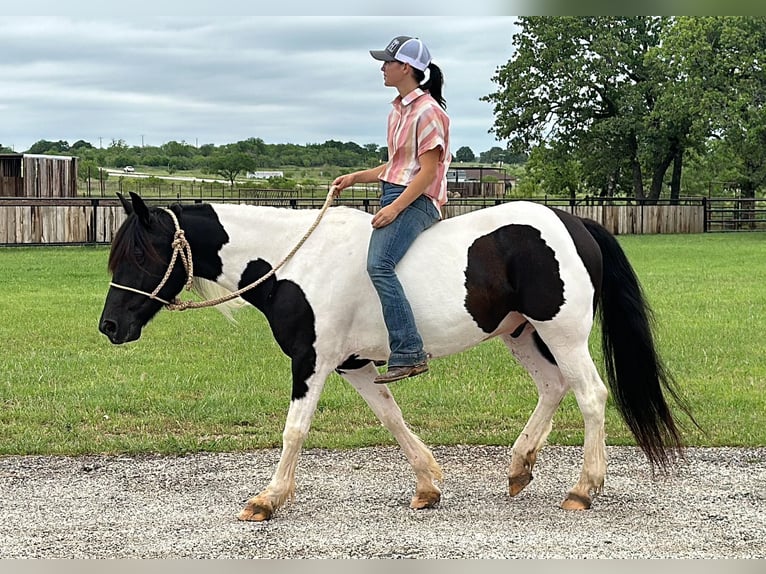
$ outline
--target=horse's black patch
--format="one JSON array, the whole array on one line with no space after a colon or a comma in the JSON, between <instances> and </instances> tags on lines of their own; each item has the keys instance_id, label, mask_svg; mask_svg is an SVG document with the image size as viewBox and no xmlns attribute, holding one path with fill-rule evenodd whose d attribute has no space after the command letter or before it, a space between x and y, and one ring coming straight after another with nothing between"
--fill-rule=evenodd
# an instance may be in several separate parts
<instances>
[{"instance_id":1,"label":"horse's black patch","mask_svg":"<svg viewBox=\"0 0 766 574\"><path fill-rule=\"evenodd\" d=\"M539 230L529 225L512 224L498 229L475 240L468 250L468 263L465 273L465 285L467 292L465 302L466 309L482 330L488 333L495 331L503 319L511 312L515 311L535 320L549 320L555 316L564 303L563 284L559 274L559 265L552 250L541 237Z\"/></svg>"},{"instance_id":2,"label":"horse's black patch","mask_svg":"<svg viewBox=\"0 0 766 574\"><path fill-rule=\"evenodd\" d=\"M199 277L214 281L222 274L223 265L220 256L220 250L230 239L212 206L207 204L183 205L177 204L170 207L176 214L181 227L192 244L192 250L195 262L194 274Z\"/></svg>"},{"instance_id":3,"label":"horse's black patch","mask_svg":"<svg viewBox=\"0 0 766 574\"><path fill-rule=\"evenodd\" d=\"M138 195L131 193L132 203L121 197L122 204L129 215L115 235L110 252L108 266L114 283L143 291L148 294L135 293L116 287L109 289L99 324L99 330L110 338L114 344L121 344L139 338L142 329L162 307L161 303L147 296L161 283L171 261L173 239L175 230L171 216L165 211L156 207L149 208ZM230 240L211 205L187 206L176 204L171 207L188 237L193 250L195 274L206 279L215 280L221 273L223 267L218 251ZM158 294L161 299L170 300L180 292L187 277L187 271L178 257L174 266ZM205 238L199 243L196 238Z\"/></svg>"},{"instance_id":4,"label":"horse's black patch","mask_svg":"<svg viewBox=\"0 0 766 574\"><path fill-rule=\"evenodd\" d=\"M525 321L519 325L511 334L511 336L513 339L520 337L527 325L529 324L528 321Z\"/></svg>"},{"instance_id":5,"label":"horse's black patch","mask_svg":"<svg viewBox=\"0 0 766 574\"><path fill-rule=\"evenodd\" d=\"M360 369L372 361L373 360L362 358L355 354L352 354L341 364L335 369L338 374L342 374L347 371Z\"/></svg>"},{"instance_id":6,"label":"horse's black patch","mask_svg":"<svg viewBox=\"0 0 766 574\"><path fill-rule=\"evenodd\" d=\"M551 363L556 365L557 363L549 348L542 339L537 331L534 331L533 335L533 339L537 349L543 357Z\"/></svg>"},{"instance_id":7,"label":"horse's black patch","mask_svg":"<svg viewBox=\"0 0 766 574\"><path fill-rule=\"evenodd\" d=\"M316 362L316 354L314 344L316 340L315 317L313 310L300 286L289 280L277 280L273 275L260 285L242 294L242 298L248 301L260 310L268 320L274 336L281 349L292 360L292 378L293 382L292 399L299 399L306 395L308 389L307 380L315 372ZM256 281L271 270L271 265L259 259L249 262L240 279L239 289Z\"/></svg>"},{"instance_id":8,"label":"horse's black patch","mask_svg":"<svg viewBox=\"0 0 766 574\"><path fill-rule=\"evenodd\" d=\"M573 240L578 254L584 263L594 289L594 297L593 308L595 312L601 291L602 277L602 253L600 248L597 243L584 225L582 219L567 212L553 208L552 210L555 214L562 221Z\"/></svg>"}]
</instances>

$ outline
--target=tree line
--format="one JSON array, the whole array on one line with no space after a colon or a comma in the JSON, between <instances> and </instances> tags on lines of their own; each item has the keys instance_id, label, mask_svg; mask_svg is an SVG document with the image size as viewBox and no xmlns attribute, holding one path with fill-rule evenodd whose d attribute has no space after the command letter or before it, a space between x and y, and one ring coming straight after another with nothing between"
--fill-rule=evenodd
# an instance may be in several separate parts
<instances>
[{"instance_id":1,"label":"tree line","mask_svg":"<svg viewBox=\"0 0 766 574\"><path fill-rule=\"evenodd\" d=\"M170 141L159 146L129 146L122 140L113 140L104 148L98 148L89 142L80 139L71 145L65 140L54 141L39 140L23 153L33 154L74 155L80 158L79 169L81 178L96 177L100 168L123 168L127 166L142 166L162 168L170 173L192 170L222 177L233 185L238 176L258 170L271 170L288 166L295 168L329 167L330 171L337 170L338 175L346 170L373 167L388 158L387 148L372 144L360 145L356 143L329 140L321 144L267 144L262 139L253 137L233 143L218 146L211 144L196 146L183 142ZM526 158L516 158L508 151L496 146L476 156L468 146L460 147L454 159L458 161L492 163L522 161ZM0 146L0 152L12 150Z\"/></svg>"}]
</instances>

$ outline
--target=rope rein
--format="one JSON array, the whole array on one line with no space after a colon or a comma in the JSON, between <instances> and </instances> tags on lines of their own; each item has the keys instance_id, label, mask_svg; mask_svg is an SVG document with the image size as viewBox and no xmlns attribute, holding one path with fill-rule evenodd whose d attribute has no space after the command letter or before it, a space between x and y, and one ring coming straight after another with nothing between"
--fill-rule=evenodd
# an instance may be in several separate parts
<instances>
[{"instance_id":1,"label":"rope rein","mask_svg":"<svg viewBox=\"0 0 766 574\"><path fill-rule=\"evenodd\" d=\"M336 187L331 185L324 203L320 211L312 225L289 253L275 266L267 273L254 282L240 289L217 298L203 301L181 300L176 297L173 301L166 301L158 296L159 291L163 288L170 276L179 256L187 273L186 290L191 290L194 278L191 248L174 212L168 208L163 208L171 217L175 227L175 231L172 244L173 250L172 256L165 274L156 288L150 293L137 289L112 282L109 284L117 288L146 296L162 303L170 310L178 311L215 306L233 299L263 283L271 277L293 257L317 227L335 197Z\"/></svg>"}]
</instances>

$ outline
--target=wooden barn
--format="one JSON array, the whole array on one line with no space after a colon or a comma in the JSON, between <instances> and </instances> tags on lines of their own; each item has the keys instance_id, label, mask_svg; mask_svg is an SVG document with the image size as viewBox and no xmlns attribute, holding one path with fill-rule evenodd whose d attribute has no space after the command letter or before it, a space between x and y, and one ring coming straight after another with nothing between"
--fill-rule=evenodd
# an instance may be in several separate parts
<instances>
[{"instance_id":1,"label":"wooden barn","mask_svg":"<svg viewBox=\"0 0 766 574\"><path fill-rule=\"evenodd\" d=\"M0 154L0 197L18 197L24 195L23 188L23 181L21 173L23 156L20 154Z\"/></svg>"},{"instance_id":2,"label":"wooden barn","mask_svg":"<svg viewBox=\"0 0 766 574\"><path fill-rule=\"evenodd\" d=\"M0 197L60 197L69 198L77 196L78 157L62 156L8 153L0 155Z\"/></svg>"}]
</instances>

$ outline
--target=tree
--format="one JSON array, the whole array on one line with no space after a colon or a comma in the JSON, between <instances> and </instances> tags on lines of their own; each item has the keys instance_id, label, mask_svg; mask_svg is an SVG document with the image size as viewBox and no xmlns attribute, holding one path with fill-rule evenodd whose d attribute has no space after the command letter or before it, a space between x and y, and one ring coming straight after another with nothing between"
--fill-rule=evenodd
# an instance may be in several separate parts
<instances>
[{"instance_id":1,"label":"tree","mask_svg":"<svg viewBox=\"0 0 766 574\"><path fill-rule=\"evenodd\" d=\"M121 138L115 139L113 138L109 144L108 149L113 150L127 150L129 147L124 139L119 139Z\"/></svg>"},{"instance_id":2,"label":"tree","mask_svg":"<svg viewBox=\"0 0 766 574\"><path fill-rule=\"evenodd\" d=\"M252 137L245 140L240 141L234 144L239 151L251 154L256 159L264 153L266 146L264 142L261 138L254 138Z\"/></svg>"},{"instance_id":3,"label":"tree","mask_svg":"<svg viewBox=\"0 0 766 574\"><path fill-rule=\"evenodd\" d=\"M494 104L495 122L492 130L499 138L508 140L511 153L529 153L539 145L549 145L588 166L583 172L589 185L605 195L624 194L644 198L644 170L650 174L649 199L658 199L668 167L673 164L678 171L673 184L680 186L681 159L686 148L701 143L703 130L696 129L695 108L673 61L662 57L661 44L674 20L667 17L528 17L520 19L521 32L512 40L517 49L513 59L499 69L494 79L500 90L481 98Z\"/></svg>"},{"instance_id":4,"label":"tree","mask_svg":"<svg viewBox=\"0 0 766 574\"><path fill-rule=\"evenodd\" d=\"M95 149L93 145L86 141L82 140L79 140L72 144L69 150L73 153L80 153L86 150L91 150Z\"/></svg>"},{"instance_id":5,"label":"tree","mask_svg":"<svg viewBox=\"0 0 766 574\"><path fill-rule=\"evenodd\" d=\"M213 154L216 148L217 147L213 144L204 144L198 148L198 150L199 154L205 157L208 157Z\"/></svg>"},{"instance_id":6,"label":"tree","mask_svg":"<svg viewBox=\"0 0 766 574\"><path fill-rule=\"evenodd\" d=\"M170 157L190 157L196 153L196 148L184 142L169 141L159 147L161 151Z\"/></svg>"},{"instance_id":7,"label":"tree","mask_svg":"<svg viewBox=\"0 0 766 574\"><path fill-rule=\"evenodd\" d=\"M507 164L510 154L505 150L498 146L494 146L486 151L481 153L479 159L480 163L486 163L493 164L502 162Z\"/></svg>"},{"instance_id":8,"label":"tree","mask_svg":"<svg viewBox=\"0 0 766 574\"><path fill-rule=\"evenodd\" d=\"M757 189L766 185L766 71L763 66L766 56L766 17L681 17L678 21L664 48L675 57L688 83L696 86L696 105L709 120L706 133L715 140L707 143L708 151L726 159L725 167L729 172L726 178L736 183L743 197L754 198Z\"/></svg>"},{"instance_id":9,"label":"tree","mask_svg":"<svg viewBox=\"0 0 766 574\"><path fill-rule=\"evenodd\" d=\"M42 139L36 142L28 149L26 153L33 154L61 154L69 152L70 148L68 142L63 140L55 142Z\"/></svg>"},{"instance_id":10,"label":"tree","mask_svg":"<svg viewBox=\"0 0 766 574\"><path fill-rule=\"evenodd\" d=\"M91 179L97 179L106 180L109 174L106 170L102 170L96 163L95 161L89 159L78 163L78 178L85 182Z\"/></svg>"},{"instance_id":11,"label":"tree","mask_svg":"<svg viewBox=\"0 0 766 574\"><path fill-rule=\"evenodd\" d=\"M526 166L526 172L539 190L549 194L557 195L564 191L571 199L575 199L581 188L583 178L581 164L560 148L550 147L542 145L535 148L530 156ZM527 190L531 192L538 190Z\"/></svg>"},{"instance_id":12,"label":"tree","mask_svg":"<svg viewBox=\"0 0 766 574\"><path fill-rule=\"evenodd\" d=\"M455 159L459 162L474 162L476 158L474 153L470 147L464 146L459 148L455 154Z\"/></svg>"},{"instance_id":13,"label":"tree","mask_svg":"<svg viewBox=\"0 0 766 574\"><path fill-rule=\"evenodd\" d=\"M219 153L212 156L208 163L208 170L212 173L219 175L229 181L233 188L236 178L240 173L256 170L256 160L251 154L230 149Z\"/></svg>"},{"instance_id":14,"label":"tree","mask_svg":"<svg viewBox=\"0 0 766 574\"><path fill-rule=\"evenodd\" d=\"M113 156L112 165L117 167L122 168L129 165L136 165L140 163L137 159L139 159L137 155L126 148L124 149L120 148L120 150Z\"/></svg>"}]
</instances>

